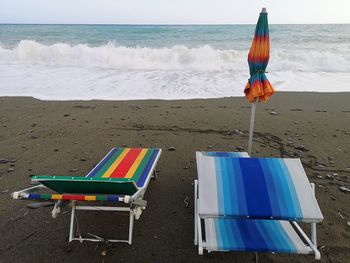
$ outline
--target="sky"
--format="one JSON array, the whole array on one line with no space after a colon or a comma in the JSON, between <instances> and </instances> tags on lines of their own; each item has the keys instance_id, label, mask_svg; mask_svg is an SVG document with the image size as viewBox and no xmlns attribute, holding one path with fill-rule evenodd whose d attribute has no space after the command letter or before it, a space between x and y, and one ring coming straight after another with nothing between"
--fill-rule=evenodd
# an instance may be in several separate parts
<instances>
[{"instance_id":1,"label":"sky","mask_svg":"<svg viewBox=\"0 0 350 263\"><path fill-rule=\"evenodd\" d=\"M63 24L254 24L262 7L266 7L269 14L269 23L274 24L291 24L350 23L350 0L247 0L243 1L233 0L0 0L0 23L39 23L48 24L52 23Z\"/></svg>"}]
</instances>

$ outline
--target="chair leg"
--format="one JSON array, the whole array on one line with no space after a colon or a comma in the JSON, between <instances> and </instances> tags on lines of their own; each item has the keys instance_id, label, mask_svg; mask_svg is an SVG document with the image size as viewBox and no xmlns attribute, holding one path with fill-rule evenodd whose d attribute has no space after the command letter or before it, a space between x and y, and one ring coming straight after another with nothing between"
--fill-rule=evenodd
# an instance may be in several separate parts
<instances>
[{"instance_id":1,"label":"chair leg","mask_svg":"<svg viewBox=\"0 0 350 263\"><path fill-rule=\"evenodd\" d=\"M157 180L157 175L156 168L153 172L152 176L150 177L155 180L156 178Z\"/></svg>"},{"instance_id":2,"label":"chair leg","mask_svg":"<svg viewBox=\"0 0 350 263\"><path fill-rule=\"evenodd\" d=\"M198 185L198 181L196 180L194 180L194 207L195 205L194 214L194 245L197 245L198 243L198 237L197 220L197 194L198 188L197 190Z\"/></svg>"},{"instance_id":3,"label":"chair leg","mask_svg":"<svg viewBox=\"0 0 350 263\"><path fill-rule=\"evenodd\" d=\"M129 228L129 235L128 244L132 244L133 227L134 221L134 215L132 209L130 212Z\"/></svg>"},{"instance_id":4,"label":"chair leg","mask_svg":"<svg viewBox=\"0 0 350 263\"><path fill-rule=\"evenodd\" d=\"M70 225L69 238L69 242L73 241L74 226L75 214L76 205L76 201L72 201L72 205L71 216Z\"/></svg>"},{"instance_id":5,"label":"chair leg","mask_svg":"<svg viewBox=\"0 0 350 263\"><path fill-rule=\"evenodd\" d=\"M311 223L311 240L312 242L315 246L317 249L317 232L316 223ZM311 187L314 195L316 198L315 193L315 184L313 183L311 183Z\"/></svg>"}]
</instances>

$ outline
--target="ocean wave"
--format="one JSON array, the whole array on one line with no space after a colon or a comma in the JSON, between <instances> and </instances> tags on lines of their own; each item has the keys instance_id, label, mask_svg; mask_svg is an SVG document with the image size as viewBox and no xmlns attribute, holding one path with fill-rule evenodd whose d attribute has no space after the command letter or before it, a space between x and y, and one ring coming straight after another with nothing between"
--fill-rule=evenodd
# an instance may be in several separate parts
<instances>
[{"instance_id":1,"label":"ocean wave","mask_svg":"<svg viewBox=\"0 0 350 263\"><path fill-rule=\"evenodd\" d=\"M10 64L42 65L52 67L70 67L93 68L127 70L184 70L207 71L221 71L225 70L242 71L247 71L247 54L248 50L224 50L216 49L208 45L192 48L180 45L169 47L158 48L146 47L131 47L121 46L114 43L109 43L105 45L94 47L85 44L71 45L67 43L58 43L50 45L46 45L32 40L22 40L16 47L11 48L0 47L0 61L1 65ZM350 72L350 53L346 52L344 54L337 51L327 50L329 49L308 51L304 50L280 48L272 49L270 63L268 69L270 71L336 72Z\"/></svg>"}]
</instances>

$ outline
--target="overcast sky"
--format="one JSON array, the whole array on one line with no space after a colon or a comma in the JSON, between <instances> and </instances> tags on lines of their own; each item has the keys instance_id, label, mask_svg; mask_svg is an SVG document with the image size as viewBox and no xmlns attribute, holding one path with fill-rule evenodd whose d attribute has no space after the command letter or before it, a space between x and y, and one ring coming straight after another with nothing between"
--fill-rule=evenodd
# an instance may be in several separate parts
<instances>
[{"instance_id":1,"label":"overcast sky","mask_svg":"<svg viewBox=\"0 0 350 263\"><path fill-rule=\"evenodd\" d=\"M120 24L251 24L256 23L257 15L263 7L267 7L269 14L269 23L276 23L350 23L350 0L244 0L240 1L236 0L0 0L0 23L59 23Z\"/></svg>"}]
</instances>

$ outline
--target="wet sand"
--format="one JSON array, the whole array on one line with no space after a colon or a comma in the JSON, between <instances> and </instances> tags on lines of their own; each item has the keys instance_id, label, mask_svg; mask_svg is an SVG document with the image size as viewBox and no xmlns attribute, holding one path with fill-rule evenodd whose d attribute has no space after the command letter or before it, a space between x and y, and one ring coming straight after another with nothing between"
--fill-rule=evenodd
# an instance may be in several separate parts
<instances>
[{"instance_id":1,"label":"wet sand","mask_svg":"<svg viewBox=\"0 0 350 263\"><path fill-rule=\"evenodd\" d=\"M232 98L178 101L88 101L54 102L41 101L31 98L2 98L0 100L0 163L0 198L0 262L199 262L253 262L254 253L229 252L223 253L214 252L200 257L193 243L193 181L196 177L195 150L216 150L229 151L246 150L249 125L250 105L244 98ZM265 157L300 157L310 180L316 183L316 194L325 219L318 227L318 240L323 262L348 262L350 257L350 193L342 192L340 186L350 187L350 93L319 94L315 93L278 93L267 103L258 105L253 148L254 156ZM12 200L9 193L29 186L31 174L67 175L85 175L112 147L124 145L131 147L162 147L163 153L158 164L159 175L157 180L151 182L145 197L149 204L139 220L135 222L133 244L97 245L93 243L67 242L70 216L69 207L65 207L58 218L51 219L51 207L30 210L26 208L27 201ZM89 232L104 237L126 237L129 217L112 213L78 212L81 234ZM313 256L260 254L260 262L309 262L313 260ZM175 147L175 151L169 151L168 147Z\"/></svg>"}]
</instances>

